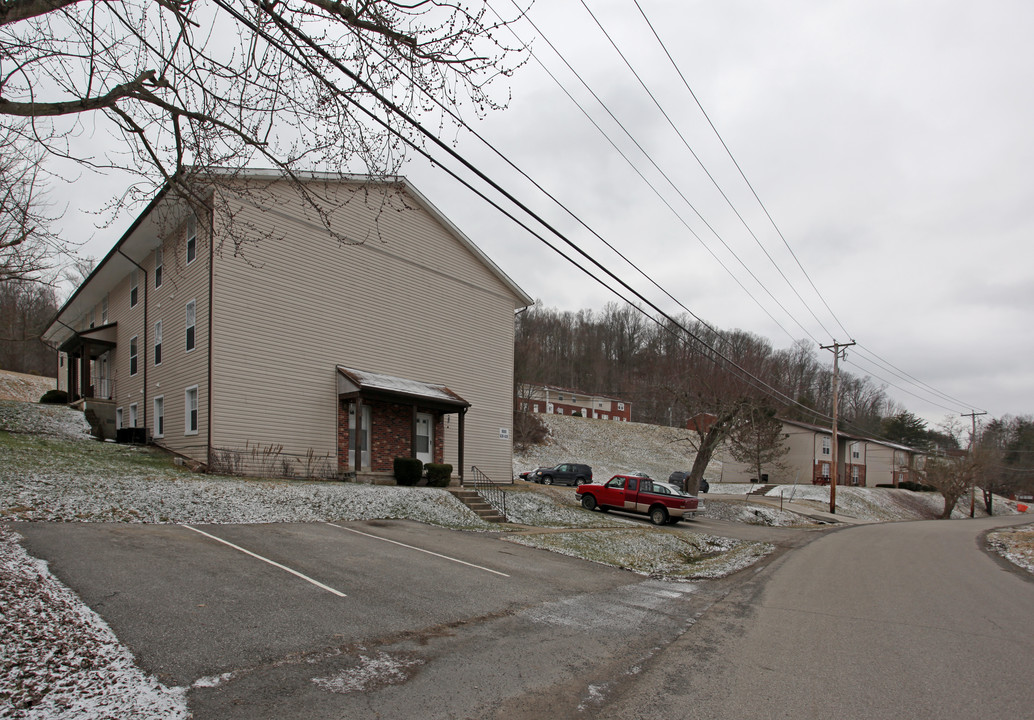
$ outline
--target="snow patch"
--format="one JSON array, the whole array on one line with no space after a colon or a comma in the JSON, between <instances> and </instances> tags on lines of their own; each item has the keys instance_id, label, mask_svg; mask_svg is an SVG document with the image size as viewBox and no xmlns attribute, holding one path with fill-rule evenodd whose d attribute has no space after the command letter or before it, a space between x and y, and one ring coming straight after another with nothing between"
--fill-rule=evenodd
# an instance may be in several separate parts
<instances>
[{"instance_id":1,"label":"snow patch","mask_svg":"<svg viewBox=\"0 0 1034 720\"><path fill-rule=\"evenodd\" d=\"M384 652L378 652L375 656L361 655L356 666L330 677L315 678L311 681L323 690L340 694L362 692L387 685L397 685L406 682L413 673L413 668L423 664L421 660L409 658L394 657Z\"/></svg>"}]
</instances>

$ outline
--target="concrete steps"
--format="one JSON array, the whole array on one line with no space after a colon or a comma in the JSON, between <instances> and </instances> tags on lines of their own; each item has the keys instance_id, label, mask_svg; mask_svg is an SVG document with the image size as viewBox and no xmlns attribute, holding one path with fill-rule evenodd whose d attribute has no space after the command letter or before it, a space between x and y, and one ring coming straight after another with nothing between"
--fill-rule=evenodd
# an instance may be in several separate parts
<instances>
[{"instance_id":1,"label":"concrete steps","mask_svg":"<svg viewBox=\"0 0 1034 720\"><path fill-rule=\"evenodd\" d=\"M487 522L498 523L504 523L508 521L504 516L500 514L475 491L459 488L449 488L449 490L457 499L474 512L483 520Z\"/></svg>"}]
</instances>

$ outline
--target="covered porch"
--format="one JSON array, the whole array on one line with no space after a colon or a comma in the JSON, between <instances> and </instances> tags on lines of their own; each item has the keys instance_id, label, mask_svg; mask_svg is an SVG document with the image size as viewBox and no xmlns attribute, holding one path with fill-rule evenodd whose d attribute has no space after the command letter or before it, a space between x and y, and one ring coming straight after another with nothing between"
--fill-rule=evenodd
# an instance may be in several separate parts
<instances>
[{"instance_id":1,"label":"covered porch","mask_svg":"<svg viewBox=\"0 0 1034 720\"><path fill-rule=\"evenodd\" d=\"M70 403L85 399L111 400L114 395L114 385L112 376L113 352L116 348L117 322L75 333L58 348L60 352L65 353L67 360L65 369L67 390Z\"/></svg>"},{"instance_id":2,"label":"covered porch","mask_svg":"<svg viewBox=\"0 0 1034 720\"><path fill-rule=\"evenodd\" d=\"M454 470L462 483L464 463L465 414L471 404L445 386L341 366L337 366L338 412L338 472L374 482L393 482L395 457L417 458L426 463L443 463L445 451L445 417L452 414L458 415L457 466Z\"/></svg>"}]
</instances>

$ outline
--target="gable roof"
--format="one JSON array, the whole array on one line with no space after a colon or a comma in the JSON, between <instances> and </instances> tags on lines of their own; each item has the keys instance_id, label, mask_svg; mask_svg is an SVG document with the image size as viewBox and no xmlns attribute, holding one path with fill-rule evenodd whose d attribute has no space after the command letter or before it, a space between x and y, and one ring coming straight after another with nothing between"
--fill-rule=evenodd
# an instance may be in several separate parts
<instances>
[{"instance_id":1,"label":"gable roof","mask_svg":"<svg viewBox=\"0 0 1034 720\"><path fill-rule=\"evenodd\" d=\"M62 344L77 332L69 325L83 313L98 304L114 285L135 269L159 246L162 236L160 229L170 222L175 224L189 212L188 204L171 191L171 183L166 183L131 224L112 248L57 312L42 335L43 340L52 344ZM299 172L294 175L303 181L377 184L398 186L441 225L515 295L524 308L535 302L473 242L449 220L404 176L372 176L352 174L316 172ZM236 179L274 182L285 180L279 171L259 169L223 170L217 169L210 172L214 185L220 177L229 182Z\"/></svg>"}]
</instances>

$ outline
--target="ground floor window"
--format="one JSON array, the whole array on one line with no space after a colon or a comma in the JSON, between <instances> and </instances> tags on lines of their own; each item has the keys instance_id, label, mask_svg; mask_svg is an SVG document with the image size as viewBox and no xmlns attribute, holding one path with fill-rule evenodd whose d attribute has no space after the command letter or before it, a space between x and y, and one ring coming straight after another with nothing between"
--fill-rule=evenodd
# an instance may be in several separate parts
<instances>
[{"instance_id":1,"label":"ground floor window","mask_svg":"<svg viewBox=\"0 0 1034 720\"><path fill-rule=\"evenodd\" d=\"M196 435L198 432L198 386L195 385L186 389L185 394L185 434L190 435Z\"/></svg>"},{"instance_id":2,"label":"ground floor window","mask_svg":"<svg viewBox=\"0 0 1034 720\"><path fill-rule=\"evenodd\" d=\"M164 436L164 396L159 396L154 399L154 420L153 433L154 437L159 438Z\"/></svg>"},{"instance_id":3,"label":"ground floor window","mask_svg":"<svg viewBox=\"0 0 1034 720\"><path fill-rule=\"evenodd\" d=\"M130 423L129 427L134 428L138 427L138 404L134 403L130 405Z\"/></svg>"}]
</instances>

